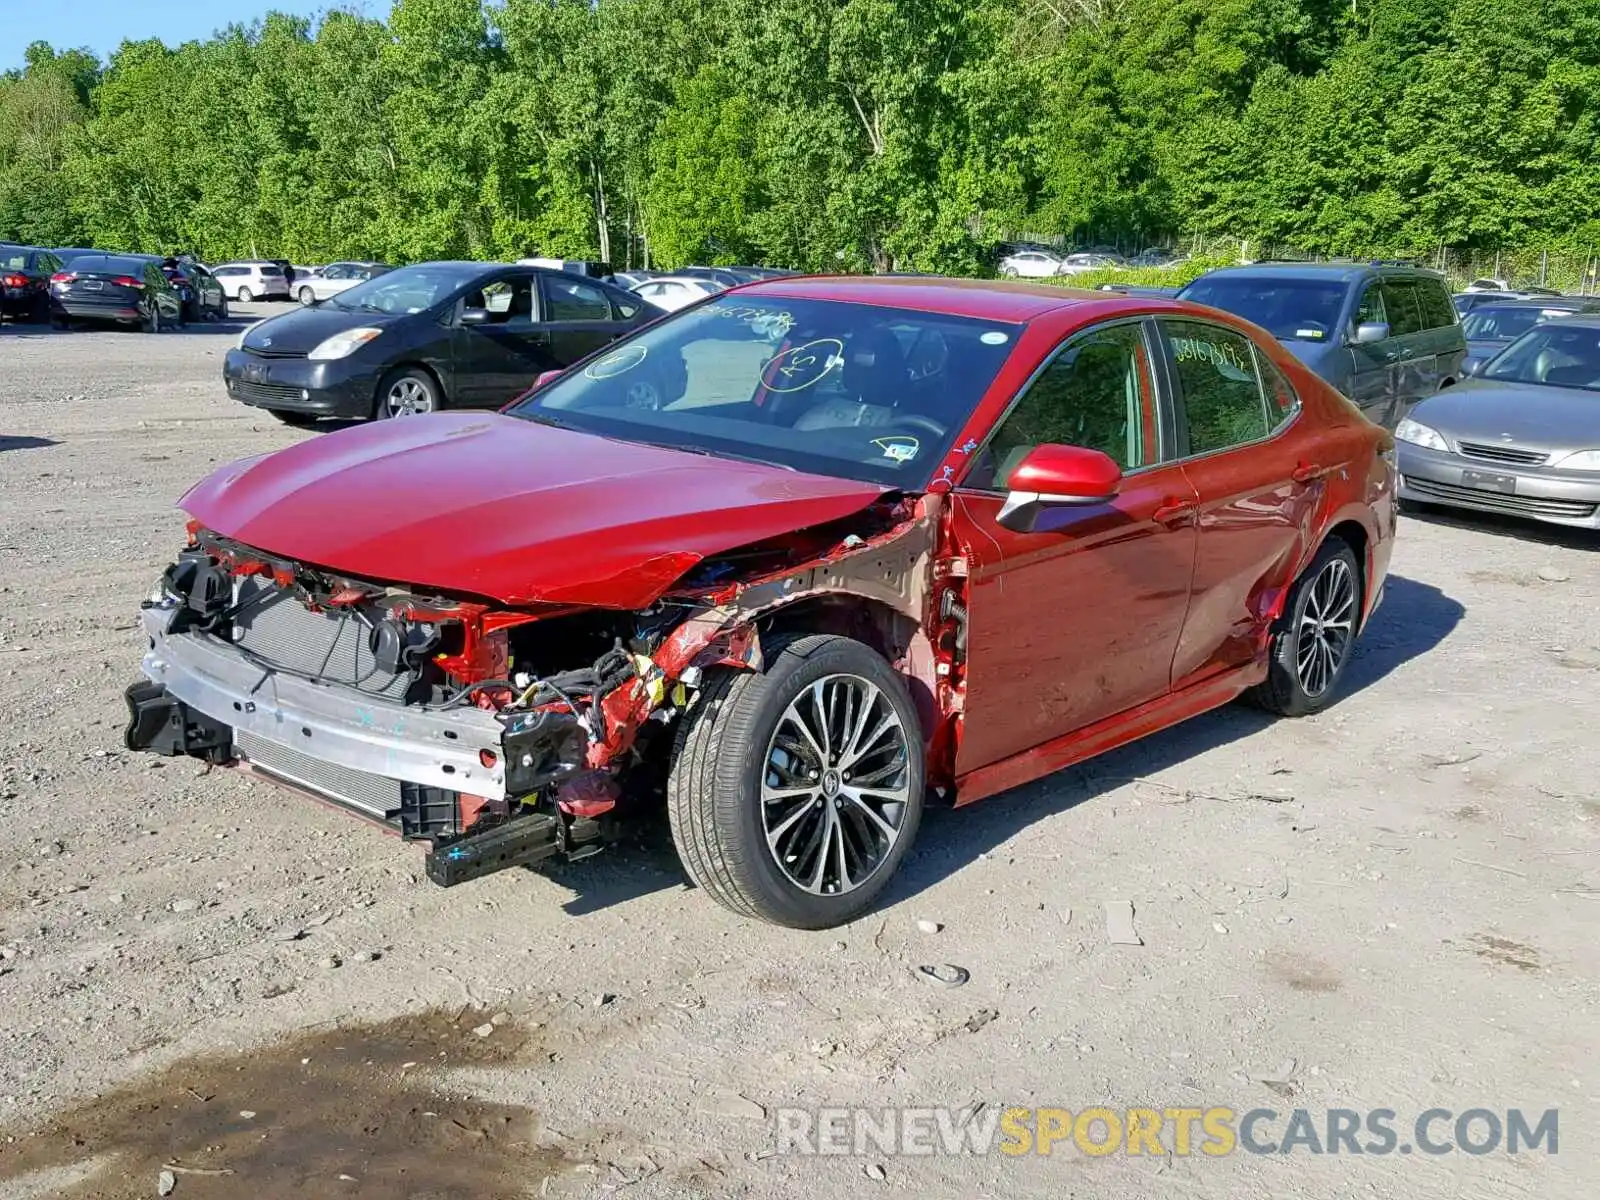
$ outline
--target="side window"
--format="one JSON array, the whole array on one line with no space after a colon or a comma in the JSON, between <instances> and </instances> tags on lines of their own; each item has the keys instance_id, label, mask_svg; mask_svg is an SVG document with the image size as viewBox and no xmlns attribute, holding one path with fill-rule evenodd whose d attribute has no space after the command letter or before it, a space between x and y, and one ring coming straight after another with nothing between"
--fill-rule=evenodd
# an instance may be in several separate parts
<instances>
[{"instance_id":1,"label":"side window","mask_svg":"<svg viewBox=\"0 0 1600 1200\"><path fill-rule=\"evenodd\" d=\"M1240 333L1219 326L1197 322L1163 320L1161 325L1176 372L1188 434L1188 451L1194 456L1263 439L1277 422L1268 422L1266 401L1257 371L1254 343Z\"/></svg>"},{"instance_id":2,"label":"side window","mask_svg":"<svg viewBox=\"0 0 1600 1200\"><path fill-rule=\"evenodd\" d=\"M1075 337L1060 350L998 427L965 480L963 486L1000 490L1006 489L1011 473L1033 447L1044 444L1068 444L1104 451L1126 471L1151 464L1157 455L1151 416L1149 356L1141 323L1109 326Z\"/></svg>"},{"instance_id":3,"label":"side window","mask_svg":"<svg viewBox=\"0 0 1600 1200\"><path fill-rule=\"evenodd\" d=\"M1423 279L1417 283L1418 294L1420 299L1426 326L1431 329L1446 328L1456 324L1457 320L1453 304L1444 285L1437 280Z\"/></svg>"},{"instance_id":4,"label":"side window","mask_svg":"<svg viewBox=\"0 0 1600 1200\"><path fill-rule=\"evenodd\" d=\"M611 319L611 309L604 292L575 278L563 278L552 275L545 277L544 285L548 306L548 319L552 321L607 321Z\"/></svg>"},{"instance_id":5,"label":"side window","mask_svg":"<svg viewBox=\"0 0 1600 1200\"><path fill-rule=\"evenodd\" d=\"M1367 285L1357 309L1354 321L1356 328L1364 324L1387 323L1388 318L1383 299L1383 290L1379 283L1375 281Z\"/></svg>"},{"instance_id":6,"label":"side window","mask_svg":"<svg viewBox=\"0 0 1600 1200\"><path fill-rule=\"evenodd\" d=\"M328 268L323 275L324 279L339 280L348 277L349 270L342 266L336 265Z\"/></svg>"},{"instance_id":7,"label":"side window","mask_svg":"<svg viewBox=\"0 0 1600 1200\"><path fill-rule=\"evenodd\" d=\"M1425 327L1418 299L1419 287L1415 281L1408 279L1385 279L1381 285L1392 336L1403 336L1419 332Z\"/></svg>"},{"instance_id":8,"label":"side window","mask_svg":"<svg viewBox=\"0 0 1600 1200\"><path fill-rule=\"evenodd\" d=\"M1257 366L1267 399L1267 418L1271 433L1275 432L1295 416L1300 410L1300 399L1287 378L1258 345L1255 349Z\"/></svg>"},{"instance_id":9,"label":"side window","mask_svg":"<svg viewBox=\"0 0 1600 1200\"><path fill-rule=\"evenodd\" d=\"M492 281L464 298L464 307L484 308L489 314L489 324L512 327L528 325L534 322L533 280L529 278L512 278Z\"/></svg>"},{"instance_id":10,"label":"side window","mask_svg":"<svg viewBox=\"0 0 1600 1200\"><path fill-rule=\"evenodd\" d=\"M612 305L614 319L623 321L630 320L639 313L641 307L640 302L630 294L614 291L609 294Z\"/></svg>"}]
</instances>

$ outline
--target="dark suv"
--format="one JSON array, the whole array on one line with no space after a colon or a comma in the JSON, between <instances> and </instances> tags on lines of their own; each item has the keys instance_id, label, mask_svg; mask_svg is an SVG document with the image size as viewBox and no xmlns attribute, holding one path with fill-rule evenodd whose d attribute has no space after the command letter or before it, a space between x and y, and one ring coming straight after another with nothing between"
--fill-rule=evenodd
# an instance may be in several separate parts
<instances>
[{"instance_id":1,"label":"dark suv","mask_svg":"<svg viewBox=\"0 0 1600 1200\"><path fill-rule=\"evenodd\" d=\"M1229 311L1264 327L1318 374L1351 399L1372 421L1393 428L1413 404L1464 377L1467 345L1444 277L1436 272L1404 265L1328 263L1266 263L1215 270L1189 283L1178 298Z\"/></svg>"}]
</instances>

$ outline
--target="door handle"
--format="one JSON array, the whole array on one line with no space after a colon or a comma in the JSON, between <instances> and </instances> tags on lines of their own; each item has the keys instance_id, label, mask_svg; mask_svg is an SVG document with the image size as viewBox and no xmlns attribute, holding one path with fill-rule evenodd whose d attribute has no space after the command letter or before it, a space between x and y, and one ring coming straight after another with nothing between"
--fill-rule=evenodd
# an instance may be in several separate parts
<instances>
[{"instance_id":1,"label":"door handle","mask_svg":"<svg viewBox=\"0 0 1600 1200\"><path fill-rule=\"evenodd\" d=\"M1327 468L1312 463L1300 462L1291 473L1292 480L1297 483L1307 483L1321 477L1327 473Z\"/></svg>"},{"instance_id":2,"label":"door handle","mask_svg":"<svg viewBox=\"0 0 1600 1200\"><path fill-rule=\"evenodd\" d=\"M1197 506L1194 501L1186 499L1167 499L1152 512L1152 521L1165 525L1177 523L1181 520L1185 520L1196 511Z\"/></svg>"}]
</instances>

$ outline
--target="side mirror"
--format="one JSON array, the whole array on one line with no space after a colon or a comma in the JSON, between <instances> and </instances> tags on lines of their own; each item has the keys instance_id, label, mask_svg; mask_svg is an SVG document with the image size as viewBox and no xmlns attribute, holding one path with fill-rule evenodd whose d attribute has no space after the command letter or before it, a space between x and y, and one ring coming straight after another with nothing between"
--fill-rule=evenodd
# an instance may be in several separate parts
<instances>
[{"instance_id":1,"label":"side mirror","mask_svg":"<svg viewBox=\"0 0 1600 1200\"><path fill-rule=\"evenodd\" d=\"M997 517L998 524L1015 532L1033 532L1040 513L1054 507L1104 504L1114 498L1120 486L1123 473L1115 461L1101 451L1068 445L1046 444L1036 446L1011 473L1008 483L1009 493Z\"/></svg>"},{"instance_id":2,"label":"side mirror","mask_svg":"<svg viewBox=\"0 0 1600 1200\"><path fill-rule=\"evenodd\" d=\"M462 310L459 320L460 324L464 326L488 324L490 319L489 309L483 308L467 307Z\"/></svg>"},{"instance_id":3,"label":"side mirror","mask_svg":"<svg viewBox=\"0 0 1600 1200\"><path fill-rule=\"evenodd\" d=\"M561 376L564 372L561 370L548 370L540 373L536 379L532 390L539 390Z\"/></svg>"},{"instance_id":4,"label":"side mirror","mask_svg":"<svg viewBox=\"0 0 1600 1200\"><path fill-rule=\"evenodd\" d=\"M1391 328L1389 324L1382 322L1368 322L1357 326L1355 340L1356 344L1369 344L1387 340L1391 334Z\"/></svg>"},{"instance_id":5,"label":"side mirror","mask_svg":"<svg viewBox=\"0 0 1600 1200\"><path fill-rule=\"evenodd\" d=\"M1463 366L1463 373L1469 376L1476 376L1481 374L1488 360L1484 359L1468 359Z\"/></svg>"}]
</instances>

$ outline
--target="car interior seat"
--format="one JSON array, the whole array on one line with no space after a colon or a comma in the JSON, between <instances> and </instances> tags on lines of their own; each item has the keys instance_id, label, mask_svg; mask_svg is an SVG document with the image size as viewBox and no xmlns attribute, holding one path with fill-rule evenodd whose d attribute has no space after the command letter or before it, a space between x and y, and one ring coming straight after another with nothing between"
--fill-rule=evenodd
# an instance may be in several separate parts
<instances>
[{"instance_id":1,"label":"car interior seat","mask_svg":"<svg viewBox=\"0 0 1600 1200\"><path fill-rule=\"evenodd\" d=\"M840 394L823 401L800 414L792 427L800 431L856 426L879 426L890 423L897 402L909 384L909 375L905 354L899 340L887 325L877 325L864 330L851 337L843 352L843 365L840 375Z\"/></svg>"}]
</instances>

